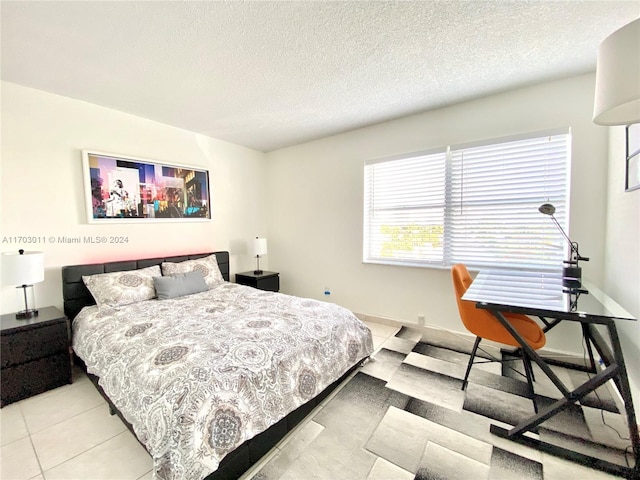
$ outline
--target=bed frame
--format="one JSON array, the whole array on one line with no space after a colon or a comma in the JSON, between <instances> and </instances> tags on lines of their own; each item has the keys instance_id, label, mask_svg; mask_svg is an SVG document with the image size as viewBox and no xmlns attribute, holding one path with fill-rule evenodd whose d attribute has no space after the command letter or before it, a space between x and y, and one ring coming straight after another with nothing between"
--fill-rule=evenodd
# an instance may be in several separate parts
<instances>
[{"instance_id":1,"label":"bed frame","mask_svg":"<svg viewBox=\"0 0 640 480\"><path fill-rule=\"evenodd\" d=\"M71 322L85 306L95 305L95 301L83 282L82 276L96 274L139 269L167 262L181 262L205 257L215 253L222 276L228 282L230 277L229 262L229 252L223 251L160 258L141 259L94 264L67 266L62 267L63 295L64 312ZM261 433L241 445L222 460L217 470L209 475L205 480L225 480L238 478L267 453L290 431L297 425L349 375L359 365L357 364L312 400L296 409L287 416ZM98 383L99 378L87 372L88 376L109 405L111 414L117 414L133 434L133 427L122 415L104 392ZM75 355L74 360L86 371L84 363Z\"/></svg>"}]
</instances>

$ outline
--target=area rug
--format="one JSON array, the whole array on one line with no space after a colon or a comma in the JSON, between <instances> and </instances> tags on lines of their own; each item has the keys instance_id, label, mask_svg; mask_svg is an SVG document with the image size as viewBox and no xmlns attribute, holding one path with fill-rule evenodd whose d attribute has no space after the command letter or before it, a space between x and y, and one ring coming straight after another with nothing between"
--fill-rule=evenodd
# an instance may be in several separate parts
<instances>
[{"instance_id":1,"label":"area rug","mask_svg":"<svg viewBox=\"0 0 640 480\"><path fill-rule=\"evenodd\" d=\"M508 479L596 479L619 478L539 451L493 435L489 430L491 424L508 428L533 414L533 403L528 397L521 361L497 362L474 365L466 391L461 387L473 340L447 332L426 338L417 330L402 328L396 335L385 342L373 360L357 371L336 394L323 402L295 432L276 447L253 475L253 480L343 479L347 480ZM541 439L583 452L623 466L633 462L624 417L620 414L608 389L605 385L578 406L573 406L540 425L536 433ZM535 391L538 404L542 407L560 396L536 365ZM586 373L554 367L554 371L569 385L583 383Z\"/></svg>"}]
</instances>

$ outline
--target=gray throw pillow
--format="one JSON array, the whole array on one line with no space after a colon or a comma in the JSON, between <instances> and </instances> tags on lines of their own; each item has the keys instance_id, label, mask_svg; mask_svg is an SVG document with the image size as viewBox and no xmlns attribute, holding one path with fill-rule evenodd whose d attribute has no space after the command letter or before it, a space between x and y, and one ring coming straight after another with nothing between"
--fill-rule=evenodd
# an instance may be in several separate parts
<instances>
[{"instance_id":1,"label":"gray throw pillow","mask_svg":"<svg viewBox=\"0 0 640 480\"><path fill-rule=\"evenodd\" d=\"M158 299L163 300L201 292L209 289L201 272L197 271L188 272L165 276L158 276L153 278L155 288Z\"/></svg>"}]
</instances>

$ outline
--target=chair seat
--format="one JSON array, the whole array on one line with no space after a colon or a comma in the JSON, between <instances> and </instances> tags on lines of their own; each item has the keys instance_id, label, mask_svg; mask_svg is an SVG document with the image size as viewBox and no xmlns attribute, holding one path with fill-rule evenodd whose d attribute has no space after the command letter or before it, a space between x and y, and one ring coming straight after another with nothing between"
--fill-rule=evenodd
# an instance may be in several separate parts
<instances>
[{"instance_id":1,"label":"chair seat","mask_svg":"<svg viewBox=\"0 0 640 480\"><path fill-rule=\"evenodd\" d=\"M544 332L536 322L527 316L518 314L505 314L504 316L510 323L535 351L545 345L546 339ZM483 330L482 335L485 339L516 347L520 347L520 345L503 326L494 318L490 318L491 321L496 323L496 328L491 330Z\"/></svg>"}]
</instances>

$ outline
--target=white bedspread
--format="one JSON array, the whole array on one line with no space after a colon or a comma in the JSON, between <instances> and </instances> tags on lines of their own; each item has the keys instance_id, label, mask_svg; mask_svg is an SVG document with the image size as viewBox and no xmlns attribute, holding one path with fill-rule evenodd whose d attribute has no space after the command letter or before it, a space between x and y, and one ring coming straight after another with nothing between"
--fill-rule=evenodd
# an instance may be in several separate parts
<instances>
[{"instance_id":1,"label":"white bedspread","mask_svg":"<svg viewBox=\"0 0 640 480\"><path fill-rule=\"evenodd\" d=\"M333 304L264 291L226 282L206 292L169 300L153 300L112 308L86 307L73 321L73 349L86 364L89 372L100 377L100 385L122 414L132 425L137 436L153 457L156 478L171 480L203 478L215 470L224 456L242 443L274 424L296 408L311 399L358 362L372 353L372 339L370 330L348 310Z\"/></svg>"}]
</instances>

